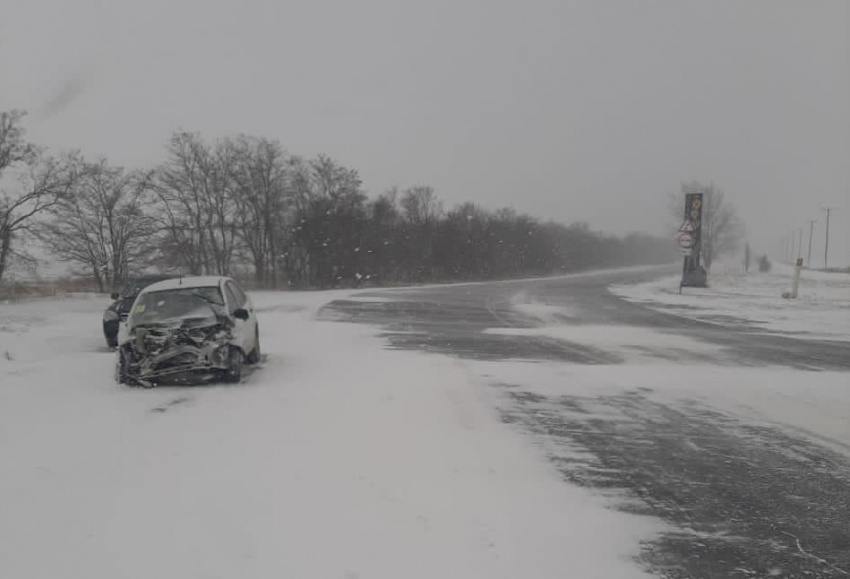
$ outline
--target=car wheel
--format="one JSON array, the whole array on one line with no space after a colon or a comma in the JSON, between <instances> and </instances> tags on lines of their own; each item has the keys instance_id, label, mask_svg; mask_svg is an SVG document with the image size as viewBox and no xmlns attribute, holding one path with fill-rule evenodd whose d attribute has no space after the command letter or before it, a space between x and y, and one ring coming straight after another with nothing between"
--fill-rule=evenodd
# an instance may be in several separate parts
<instances>
[{"instance_id":1,"label":"car wheel","mask_svg":"<svg viewBox=\"0 0 850 579\"><path fill-rule=\"evenodd\" d=\"M229 351L228 362L228 367L224 374L224 380L226 383L235 384L240 382L242 378L243 359L244 357L241 350L236 347L231 347Z\"/></svg>"},{"instance_id":2,"label":"car wheel","mask_svg":"<svg viewBox=\"0 0 850 579\"><path fill-rule=\"evenodd\" d=\"M259 332L258 325L257 327L255 337L255 344L253 349L248 356L247 360L250 365L258 364L261 360L261 350Z\"/></svg>"}]
</instances>

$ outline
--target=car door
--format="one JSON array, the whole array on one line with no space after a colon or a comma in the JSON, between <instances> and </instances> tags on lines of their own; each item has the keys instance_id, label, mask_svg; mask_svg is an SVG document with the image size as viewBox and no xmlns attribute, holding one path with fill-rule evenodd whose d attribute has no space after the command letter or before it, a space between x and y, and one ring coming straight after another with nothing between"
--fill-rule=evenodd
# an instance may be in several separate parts
<instances>
[{"instance_id":1,"label":"car door","mask_svg":"<svg viewBox=\"0 0 850 579\"><path fill-rule=\"evenodd\" d=\"M247 296L242 292L238 288L233 281L229 280L224 283L224 291L229 313L233 317L234 325L234 340L246 355L253 350L254 346L256 331L256 321L252 319L253 313L247 302ZM249 315L248 320L241 320L234 317L233 315L236 310L241 308L247 310Z\"/></svg>"},{"instance_id":2,"label":"car door","mask_svg":"<svg viewBox=\"0 0 850 579\"><path fill-rule=\"evenodd\" d=\"M255 322L257 321L255 315L253 302L248 295L235 281L231 281L233 286L233 290L237 297L241 302L243 307L248 310L252 320Z\"/></svg>"},{"instance_id":3,"label":"car door","mask_svg":"<svg viewBox=\"0 0 850 579\"><path fill-rule=\"evenodd\" d=\"M248 295L235 281L231 280L232 290L241 305L249 314L248 323L248 329L251 346L249 351L252 351L256 346L259 334L258 321L253 303Z\"/></svg>"},{"instance_id":4,"label":"car door","mask_svg":"<svg viewBox=\"0 0 850 579\"><path fill-rule=\"evenodd\" d=\"M119 318L117 341L120 346L127 341L129 333L128 319L136 299L140 290L134 292L132 285L128 283L122 290L117 301L116 312Z\"/></svg>"}]
</instances>

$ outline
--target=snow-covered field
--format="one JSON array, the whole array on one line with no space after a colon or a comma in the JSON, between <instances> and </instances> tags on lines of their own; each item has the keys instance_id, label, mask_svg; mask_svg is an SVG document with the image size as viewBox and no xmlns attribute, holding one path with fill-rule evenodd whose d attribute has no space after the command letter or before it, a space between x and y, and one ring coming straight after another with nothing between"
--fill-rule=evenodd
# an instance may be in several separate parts
<instances>
[{"instance_id":1,"label":"snow-covered field","mask_svg":"<svg viewBox=\"0 0 850 579\"><path fill-rule=\"evenodd\" d=\"M800 338L850 341L850 274L803 271L797 299L782 299L782 293L790 289L792 274L791 267L779 265L770 274L752 273L745 275L737 272L720 270L711 276L710 287L705 289L687 288L679 295L679 275L641 284L612 286L611 291L624 298L665 312L714 323L752 328L769 332L780 333Z\"/></svg>"},{"instance_id":2,"label":"snow-covered field","mask_svg":"<svg viewBox=\"0 0 850 579\"><path fill-rule=\"evenodd\" d=\"M113 579L324 577L353 578L594 577L607 579L644 576L632 559L643 540L661 529L655 521L610 510L601 495L563 483L540 449L499 420L495 395L475 366L459 360L384 349L384 341L370 327L315 320L320 305L345 293L257 293L265 362L240 385L143 390L120 387L113 382L114 354L105 350L99 324L106 300L90 297L0 305L0 577L15 579L74 577Z\"/></svg>"}]
</instances>

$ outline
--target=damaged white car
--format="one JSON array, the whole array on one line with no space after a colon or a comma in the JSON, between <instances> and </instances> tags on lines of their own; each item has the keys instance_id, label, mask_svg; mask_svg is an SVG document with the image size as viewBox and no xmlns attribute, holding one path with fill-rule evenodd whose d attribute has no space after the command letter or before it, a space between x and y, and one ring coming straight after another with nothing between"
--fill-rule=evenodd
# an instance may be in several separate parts
<instances>
[{"instance_id":1,"label":"damaged white car","mask_svg":"<svg viewBox=\"0 0 850 579\"><path fill-rule=\"evenodd\" d=\"M127 321L127 327L120 337L116 374L117 381L122 384L147 387L168 383L199 383L217 380L233 383L241 382L243 363L256 364L261 358L259 327L251 300L232 279L224 277L187 277L159 282L147 287L137 296Z\"/></svg>"}]
</instances>

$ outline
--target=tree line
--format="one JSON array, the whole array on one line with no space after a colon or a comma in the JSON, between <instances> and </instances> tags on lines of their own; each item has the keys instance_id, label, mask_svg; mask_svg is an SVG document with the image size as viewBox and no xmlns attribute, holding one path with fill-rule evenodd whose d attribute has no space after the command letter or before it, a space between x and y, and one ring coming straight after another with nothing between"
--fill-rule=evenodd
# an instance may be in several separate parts
<instances>
[{"instance_id":1,"label":"tree line","mask_svg":"<svg viewBox=\"0 0 850 579\"><path fill-rule=\"evenodd\" d=\"M542 221L509 209L490 211L468 202L446 210L431 186L398 187L370 199L357 172L324 155L309 159L288 153L278 141L246 135L210 142L197 133L175 132L167 145L163 163L146 170L118 168L104 159L89 161L77 153L53 156L26 140L22 111L0 112L0 282L9 265L34 263L24 247L38 239L57 259L75 264L94 280L101 291L121 285L128 277L150 269L192 275L205 274L247 276L259 287L348 287L366 284L385 285L435 281L480 280L569 272L598 267L670 262L676 256L668 239L635 233L622 237L600 234L582 223L570 225Z\"/></svg>"}]
</instances>

